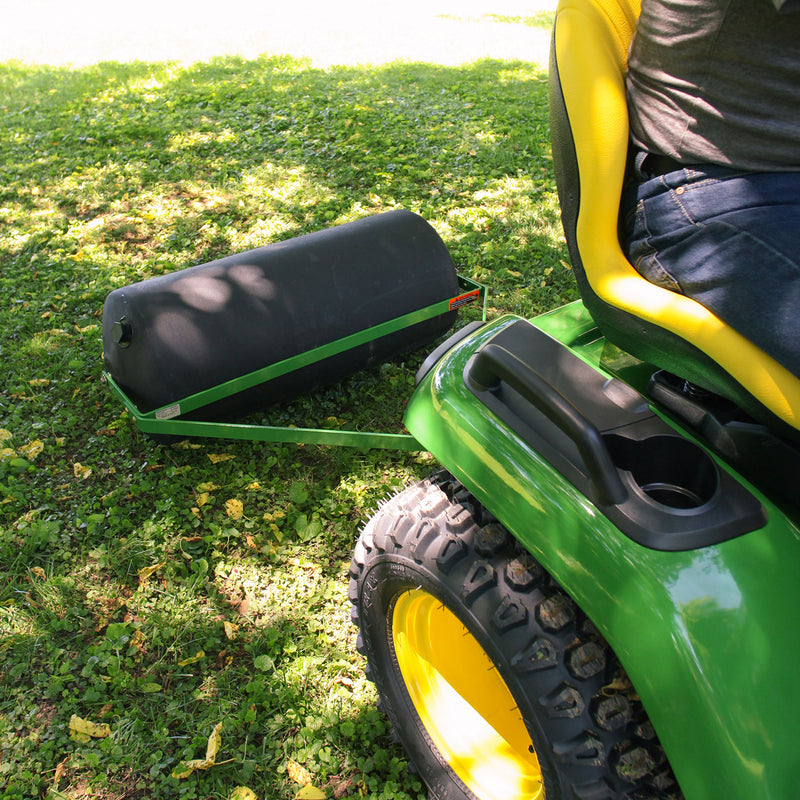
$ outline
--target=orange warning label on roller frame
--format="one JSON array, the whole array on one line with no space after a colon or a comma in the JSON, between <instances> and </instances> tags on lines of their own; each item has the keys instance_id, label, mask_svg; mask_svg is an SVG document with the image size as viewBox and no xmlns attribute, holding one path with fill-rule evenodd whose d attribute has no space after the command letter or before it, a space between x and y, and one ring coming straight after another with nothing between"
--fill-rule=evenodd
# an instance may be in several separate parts
<instances>
[{"instance_id":1,"label":"orange warning label on roller frame","mask_svg":"<svg viewBox=\"0 0 800 800\"><path fill-rule=\"evenodd\" d=\"M480 290L476 289L453 298L449 302L449 310L452 311L479 300Z\"/></svg>"}]
</instances>

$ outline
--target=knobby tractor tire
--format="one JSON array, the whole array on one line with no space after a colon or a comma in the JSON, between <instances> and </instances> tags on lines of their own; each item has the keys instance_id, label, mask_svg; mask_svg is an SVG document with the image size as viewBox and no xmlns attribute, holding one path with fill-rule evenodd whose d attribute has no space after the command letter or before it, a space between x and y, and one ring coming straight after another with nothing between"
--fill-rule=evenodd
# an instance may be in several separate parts
<instances>
[{"instance_id":1,"label":"knobby tractor tire","mask_svg":"<svg viewBox=\"0 0 800 800\"><path fill-rule=\"evenodd\" d=\"M677 800L682 797L655 734L625 673L600 634L544 569L449 475L442 473L403 491L384 504L363 530L352 559L350 589L354 621L359 628L358 649L367 659L367 675L375 682L381 705L416 769L435 800L649 800Z\"/></svg>"}]
</instances>

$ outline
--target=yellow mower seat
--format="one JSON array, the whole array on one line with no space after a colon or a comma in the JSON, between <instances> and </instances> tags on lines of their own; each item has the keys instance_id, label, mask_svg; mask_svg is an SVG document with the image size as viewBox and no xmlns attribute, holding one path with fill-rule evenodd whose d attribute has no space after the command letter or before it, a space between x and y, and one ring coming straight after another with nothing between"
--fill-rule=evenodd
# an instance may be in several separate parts
<instances>
[{"instance_id":1,"label":"yellow mower seat","mask_svg":"<svg viewBox=\"0 0 800 800\"><path fill-rule=\"evenodd\" d=\"M640 9L640 0L561 0L557 8L551 53L550 92L553 155L565 234L583 300L605 337L633 355L732 400L757 419L775 425L793 435L800 431L800 379L694 300L652 284L639 275L623 254L618 237L618 214L628 150L628 119L624 78L629 47Z\"/></svg>"}]
</instances>

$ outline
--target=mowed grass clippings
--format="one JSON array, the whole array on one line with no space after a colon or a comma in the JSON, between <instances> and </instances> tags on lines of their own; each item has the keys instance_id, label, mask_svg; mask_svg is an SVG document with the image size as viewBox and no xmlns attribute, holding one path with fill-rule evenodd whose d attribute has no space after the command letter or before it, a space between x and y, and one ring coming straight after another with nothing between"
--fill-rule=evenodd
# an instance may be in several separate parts
<instances>
[{"instance_id":1,"label":"mowed grass clippings","mask_svg":"<svg viewBox=\"0 0 800 800\"><path fill-rule=\"evenodd\" d=\"M392 208L408 208L427 218L445 240L459 271L490 286L490 312L531 315L577 297L562 242L548 141L546 78L535 64L485 61L454 68L420 64L312 69L305 61L267 57L255 60L223 58L185 68L163 63L102 64L74 70L4 63L0 71L0 359L0 798L243 798L292 798L305 786L327 797L419 798L426 793L391 736L357 654L347 598L347 569L354 537L380 499L437 467L428 454L202 441L160 445L140 435L103 385L100 321L104 296L119 286ZM269 411L268 422L397 430L423 353L417 353Z\"/></svg>"}]
</instances>

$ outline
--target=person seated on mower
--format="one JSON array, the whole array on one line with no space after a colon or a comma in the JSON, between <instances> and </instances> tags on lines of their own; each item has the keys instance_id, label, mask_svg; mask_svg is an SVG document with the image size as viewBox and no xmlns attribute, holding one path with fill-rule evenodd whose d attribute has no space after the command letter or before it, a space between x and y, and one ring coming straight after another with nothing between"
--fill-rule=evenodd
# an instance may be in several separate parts
<instances>
[{"instance_id":1,"label":"person seated on mower","mask_svg":"<svg viewBox=\"0 0 800 800\"><path fill-rule=\"evenodd\" d=\"M800 378L800 0L644 0L629 57L627 84L632 154L621 207L622 243L630 262L647 280L695 299Z\"/></svg>"}]
</instances>

